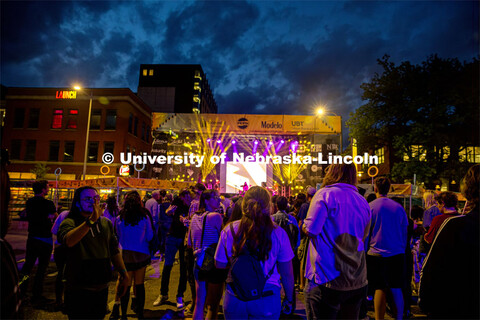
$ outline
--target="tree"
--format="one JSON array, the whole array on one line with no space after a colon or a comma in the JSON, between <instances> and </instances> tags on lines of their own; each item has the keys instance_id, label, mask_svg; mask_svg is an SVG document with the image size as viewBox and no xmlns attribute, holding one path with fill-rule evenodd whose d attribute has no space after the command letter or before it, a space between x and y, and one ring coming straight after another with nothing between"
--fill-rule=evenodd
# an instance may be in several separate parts
<instances>
[{"instance_id":1,"label":"tree","mask_svg":"<svg viewBox=\"0 0 480 320\"><path fill-rule=\"evenodd\" d=\"M391 177L398 182L411 178L416 172L418 179L428 183L440 178L459 181L471 164L460 159L459 155L466 147L479 145L479 61L476 57L470 62L461 62L457 59L443 59L434 54L420 64L414 65L407 61L396 66L387 55L377 61L383 69L383 74L376 73L370 82L362 84L363 93L362 98L367 102L354 112L346 123L350 130L350 136L356 139L360 150L374 150L384 146L391 150L389 160L392 165Z\"/></svg>"},{"instance_id":2,"label":"tree","mask_svg":"<svg viewBox=\"0 0 480 320\"><path fill-rule=\"evenodd\" d=\"M37 163L34 167L30 172L35 174L36 175L36 179L39 180L44 179L45 176L50 169L50 167L47 167L46 164L41 163Z\"/></svg>"}]
</instances>

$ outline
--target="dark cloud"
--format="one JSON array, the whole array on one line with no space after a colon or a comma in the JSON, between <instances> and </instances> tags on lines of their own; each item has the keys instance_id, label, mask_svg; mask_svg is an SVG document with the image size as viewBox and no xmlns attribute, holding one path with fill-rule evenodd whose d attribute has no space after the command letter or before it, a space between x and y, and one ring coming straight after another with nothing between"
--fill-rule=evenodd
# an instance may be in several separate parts
<instances>
[{"instance_id":1,"label":"dark cloud","mask_svg":"<svg viewBox=\"0 0 480 320\"><path fill-rule=\"evenodd\" d=\"M166 1L118 2L96 1L17 2L1 1L1 83L7 86L69 86L75 80L92 87L127 87L137 90L140 63L201 64L206 74L221 113L259 113L312 114L317 106L322 105L346 118L350 112L362 104L360 84L369 81L375 72L381 72L375 60L388 53L396 64L407 60L417 64L435 52L441 57L457 57L461 60L469 60L478 55L478 1L446 2L434 2L360 2L356 1L338 2L310 1L295 2L233 1L224 2L212 1L180 2Z\"/></svg>"}]
</instances>

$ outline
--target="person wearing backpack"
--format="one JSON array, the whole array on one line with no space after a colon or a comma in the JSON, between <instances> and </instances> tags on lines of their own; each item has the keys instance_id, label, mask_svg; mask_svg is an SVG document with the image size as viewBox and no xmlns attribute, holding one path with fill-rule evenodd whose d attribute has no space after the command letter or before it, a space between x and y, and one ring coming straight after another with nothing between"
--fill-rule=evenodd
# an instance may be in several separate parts
<instances>
[{"instance_id":1,"label":"person wearing backpack","mask_svg":"<svg viewBox=\"0 0 480 320\"><path fill-rule=\"evenodd\" d=\"M223 222L223 218L221 214L215 211L220 205L220 198L217 191L209 189L210 190L203 191L200 197L198 211L192 217L188 234L187 246L192 248L196 256L196 260L194 272L196 292L196 297L195 306L192 319L204 319L204 308L206 304L207 310L206 319L216 319L225 280L226 274L223 269L218 271L213 264L213 259L210 264L205 263L201 266L199 261L200 255L203 255L203 261L205 261L205 253L201 251L217 245Z\"/></svg>"},{"instance_id":2,"label":"person wearing backpack","mask_svg":"<svg viewBox=\"0 0 480 320\"><path fill-rule=\"evenodd\" d=\"M370 227L371 213L368 203L359 193L356 187L357 179L355 164L331 164L328 169L321 189L315 193L303 224L303 231L311 238L307 253L306 275L307 281L304 292L307 319L358 319L361 304L367 292L366 243Z\"/></svg>"},{"instance_id":3,"label":"person wearing backpack","mask_svg":"<svg viewBox=\"0 0 480 320\"><path fill-rule=\"evenodd\" d=\"M270 216L270 195L265 188L255 186L248 189L242 203L242 218L227 225L221 233L215 256L215 263L217 268L229 268L225 293L223 303L225 319L278 319L282 310L286 314L290 314L292 309L294 288L292 261L294 256L287 233L280 227L274 224ZM280 291L281 287L280 281L286 294L282 306Z\"/></svg>"}]
</instances>

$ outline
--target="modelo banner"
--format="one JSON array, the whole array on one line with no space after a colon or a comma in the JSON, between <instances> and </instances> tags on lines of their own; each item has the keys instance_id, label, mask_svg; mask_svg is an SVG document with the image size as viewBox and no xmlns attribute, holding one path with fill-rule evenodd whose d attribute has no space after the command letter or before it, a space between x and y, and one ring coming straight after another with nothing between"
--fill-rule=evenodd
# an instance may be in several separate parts
<instances>
[{"instance_id":1,"label":"modelo banner","mask_svg":"<svg viewBox=\"0 0 480 320\"><path fill-rule=\"evenodd\" d=\"M246 114L177 114L153 113L152 128L161 131L182 131L199 132L197 131L212 132L227 131L236 133L253 134L297 134L308 133L331 134L337 134L341 133L341 116L314 116L292 115L268 115Z\"/></svg>"}]
</instances>

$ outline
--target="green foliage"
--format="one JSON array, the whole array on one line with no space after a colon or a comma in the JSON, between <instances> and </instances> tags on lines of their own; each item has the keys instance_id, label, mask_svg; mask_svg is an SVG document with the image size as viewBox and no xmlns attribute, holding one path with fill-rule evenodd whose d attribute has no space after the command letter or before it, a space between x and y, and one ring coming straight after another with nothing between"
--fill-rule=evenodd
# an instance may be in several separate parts
<instances>
[{"instance_id":1,"label":"green foliage","mask_svg":"<svg viewBox=\"0 0 480 320\"><path fill-rule=\"evenodd\" d=\"M42 163L37 163L34 168L29 171L37 176L36 177L37 180L44 179L44 178L47 173L51 168L46 166L46 164Z\"/></svg>"},{"instance_id":2,"label":"green foliage","mask_svg":"<svg viewBox=\"0 0 480 320\"><path fill-rule=\"evenodd\" d=\"M383 74L375 74L370 82L362 84L364 104L351 114L351 118L347 122L351 137L356 139L360 150L374 150L380 147L387 147L391 152L389 159L392 164L392 178L398 182L412 178L414 172L418 178L425 181L440 178L451 179L460 174L464 174L469 165L459 161L458 152L466 146L479 146L479 59L474 59L470 62L461 62L457 59L442 59L433 54L420 64L414 65L407 61L397 66L389 60L389 56L385 56L377 61L383 69ZM417 152L410 146L421 146L421 151ZM409 161L403 162L404 153L409 156Z\"/></svg>"}]
</instances>

